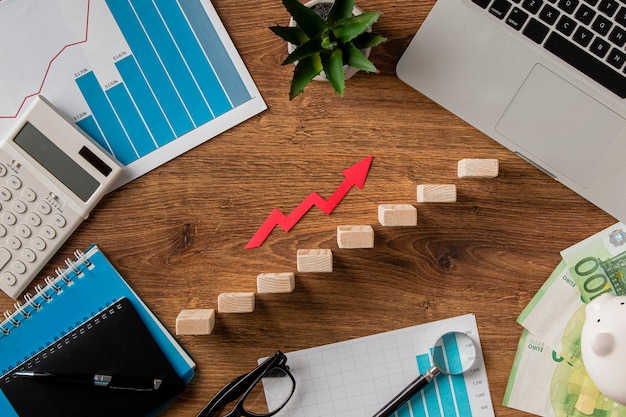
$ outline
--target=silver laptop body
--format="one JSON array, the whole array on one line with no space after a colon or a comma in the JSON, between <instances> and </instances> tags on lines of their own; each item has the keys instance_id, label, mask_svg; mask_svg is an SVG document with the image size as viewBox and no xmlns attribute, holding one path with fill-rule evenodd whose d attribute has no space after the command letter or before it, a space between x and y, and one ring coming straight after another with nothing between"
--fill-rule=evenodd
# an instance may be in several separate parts
<instances>
[{"instance_id":1,"label":"silver laptop body","mask_svg":"<svg viewBox=\"0 0 626 417\"><path fill-rule=\"evenodd\" d=\"M567 62L568 57L560 49L556 55L550 51L565 45L566 53L587 31L598 29L592 19L588 28L577 20L556 22L552 27L543 21L554 8L560 17L567 15L559 8L588 6L595 0L438 0L397 64L397 75L403 81L525 159L621 221L626 221L626 82L626 63L619 63L621 50L626 60L626 46L619 47L621 23L614 24L604 36L591 33L599 38L593 48L610 45L606 60L611 52L613 61L604 68L587 59L582 65L590 66L595 80ZM626 10L626 0L597 0L618 2L613 16L621 19ZM541 37L544 26L556 31L558 35ZM569 37L558 31L573 29ZM601 9L594 18L605 22L596 16L605 15ZM527 30L522 24L534 25ZM581 8L579 18L587 9Z\"/></svg>"}]
</instances>

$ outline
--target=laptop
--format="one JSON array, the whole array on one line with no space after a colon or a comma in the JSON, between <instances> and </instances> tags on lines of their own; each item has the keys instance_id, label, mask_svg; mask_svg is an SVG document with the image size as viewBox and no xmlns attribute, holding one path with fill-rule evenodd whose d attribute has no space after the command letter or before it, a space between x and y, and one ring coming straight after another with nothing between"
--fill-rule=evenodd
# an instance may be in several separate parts
<instances>
[{"instance_id":1,"label":"laptop","mask_svg":"<svg viewBox=\"0 0 626 417\"><path fill-rule=\"evenodd\" d=\"M621 221L626 222L626 0L438 0L397 64L397 74L400 79Z\"/></svg>"}]
</instances>

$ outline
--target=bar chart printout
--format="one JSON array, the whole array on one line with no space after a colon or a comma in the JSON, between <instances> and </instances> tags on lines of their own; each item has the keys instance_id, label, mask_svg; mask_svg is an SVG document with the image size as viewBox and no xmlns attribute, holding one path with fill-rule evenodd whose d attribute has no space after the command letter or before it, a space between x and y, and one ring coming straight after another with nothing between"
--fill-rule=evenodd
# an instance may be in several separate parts
<instances>
[{"instance_id":1,"label":"bar chart printout","mask_svg":"<svg viewBox=\"0 0 626 417\"><path fill-rule=\"evenodd\" d=\"M49 21L42 21L42 31L59 32L59 21L67 22L67 40L40 53L50 56L57 51L42 82L35 70L23 83L36 86L16 91L11 104L0 103L0 120L6 121L20 102L24 103L31 96L41 92L48 98L100 145L111 153L127 168L121 183L127 182L256 114L264 110L266 106L209 0L83 0L74 4L57 0L27 0L20 6L11 0L0 4L0 24L9 23L6 16L18 7L46 7L52 16ZM0 69L0 83L5 82L9 86L0 90L10 90L10 73L6 78ZM0 50L10 53L12 47L5 45ZM40 84L40 91L31 91ZM64 17L55 20L54 14Z\"/></svg>"},{"instance_id":2,"label":"bar chart printout","mask_svg":"<svg viewBox=\"0 0 626 417\"><path fill-rule=\"evenodd\" d=\"M276 417L360 417L373 415L420 374L432 367L432 349L435 342L441 335L451 331L459 331L470 336L476 348L476 362L465 374L457 376L438 375L426 388L397 410L394 417L495 417L481 350L475 317L470 314L448 319L318 347L287 353L287 363L296 380L296 390L293 397ZM447 361L460 360L458 354L447 352ZM273 398L274 394L266 391L266 398Z\"/></svg>"},{"instance_id":3,"label":"bar chart printout","mask_svg":"<svg viewBox=\"0 0 626 417\"><path fill-rule=\"evenodd\" d=\"M397 411L398 417L431 417L435 416L448 417L472 417L472 412L465 379L463 375L449 375L439 374L433 381L420 392L418 393L406 404ZM423 374L433 366L432 355L432 350L430 354L424 354L418 355L416 359L419 372ZM451 361L460 361L457 349L457 357L453 358L447 357Z\"/></svg>"}]
</instances>

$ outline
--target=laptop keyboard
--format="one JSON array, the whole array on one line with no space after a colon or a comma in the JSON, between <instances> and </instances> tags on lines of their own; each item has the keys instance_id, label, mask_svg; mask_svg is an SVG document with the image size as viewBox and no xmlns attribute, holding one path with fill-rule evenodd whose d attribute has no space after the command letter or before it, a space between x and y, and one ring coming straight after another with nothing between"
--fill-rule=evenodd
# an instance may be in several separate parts
<instances>
[{"instance_id":1,"label":"laptop keyboard","mask_svg":"<svg viewBox=\"0 0 626 417\"><path fill-rule=\"evenodd\" d=\"M472 0L472 2L521 33L553 54L577 69L622 98L626 98L626 0Z\"/></svg>"}]
</instances>

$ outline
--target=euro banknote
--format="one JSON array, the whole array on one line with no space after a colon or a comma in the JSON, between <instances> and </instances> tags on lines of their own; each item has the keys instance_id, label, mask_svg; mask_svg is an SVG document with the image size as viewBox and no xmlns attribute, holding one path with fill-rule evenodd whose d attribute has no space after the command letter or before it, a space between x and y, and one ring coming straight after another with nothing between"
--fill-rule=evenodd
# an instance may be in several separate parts
<instances>
[{"instance_id":1,"label":"euro banknote","mask_svg":"<svg viewBox=\"0 0 626 417\"><path fill-rule=\"evenodd\" d=\"M626 226L622 223L617 223L562 251L561 255L580 291L583 301L587 302L604 293L608 292L618 295L626 295Z\"/></svg>"},{"instance_id":2,"label":"euro banknote","mask_svg":"<svg viewBox=\"0 0 626 417\"><path fill-rule=\"evenodd\" d=\"M566 359L552 350L542 341L525 329L521 337L503 401L503 405L537 415L547 417L626 417L626 407L607 398L595 386L587 374L579 355ZM567 326L572 332L569 337L579 338L577 325ZM575 316L581 313L584 320L584 308L579 308ZM580 323L580 316L574 320Z\"/></svg>"},{"instance_id":3,"label":"euro banknote","mask_svg":"<svg viewBox=\"0 0 626 417\"><path fill-rule=\"evenodd\" d=\"M574 313L583 303L577 286L572 278L565 262L561 261L516 320L520 324L537 338L541 340L551 349L557 352L561 352L563 335L567 324Z\"/></svg>"}]
</instances>

